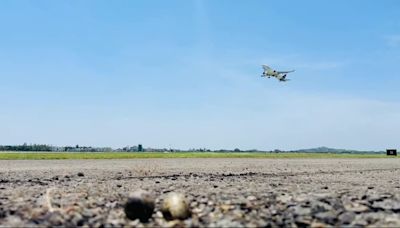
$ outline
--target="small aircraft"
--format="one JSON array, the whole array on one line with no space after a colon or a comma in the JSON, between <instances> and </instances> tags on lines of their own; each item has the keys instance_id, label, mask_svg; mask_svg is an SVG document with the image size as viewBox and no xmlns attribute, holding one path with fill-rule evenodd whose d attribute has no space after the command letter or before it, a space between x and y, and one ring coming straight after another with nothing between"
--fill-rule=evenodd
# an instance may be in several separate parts
<instances>
[{"instance_id":1,"label":"small aircraft","mask_svg":"<svg viewBox=\"0 0 400 228\"><path fill-rule=\"evenodd\" d=\"M262 66L264 70L261 76L262 77L269 77L267 78L273 77L277 78L280 81L289 81L289 79L286 79L287 74L295 71L296 70L286 71L278 71L274 70L268 66L266 65L262 65Z\"/></svg>"}]
</instances>

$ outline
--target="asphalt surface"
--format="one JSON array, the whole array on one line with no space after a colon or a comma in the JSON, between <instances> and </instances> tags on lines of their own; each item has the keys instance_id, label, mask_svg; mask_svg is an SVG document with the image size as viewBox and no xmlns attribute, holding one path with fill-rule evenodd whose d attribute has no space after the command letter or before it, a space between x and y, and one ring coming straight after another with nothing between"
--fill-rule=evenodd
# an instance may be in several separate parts
<instances>
[{"instance_id":1,"label":"asphalt surface","mask_svg":"<svg viewBox=\"0 0 400 228\"><path fill-rule=\"evenodd\" d=\"M0 160L0 226L86 226L102 227L127 226L200 227L302 227L347 226L400 227L400 160L393 158L367 159L242 159L236 158L214 159L154 159L110 160ZM139 189L145 190L154 196L155 209L148 221L132 220L126 217L124 210L129 194ZM172 192L184 193L189 204L190 216L184 219L168 220L160 210L165 197Z\"/></svg>"}]
</instances>

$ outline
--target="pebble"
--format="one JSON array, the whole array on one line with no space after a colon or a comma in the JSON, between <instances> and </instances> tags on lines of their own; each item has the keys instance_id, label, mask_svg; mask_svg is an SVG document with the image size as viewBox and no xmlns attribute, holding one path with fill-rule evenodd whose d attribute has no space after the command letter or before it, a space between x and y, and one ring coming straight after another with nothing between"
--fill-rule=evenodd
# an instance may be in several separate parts
<instances>
[{"instance_id":1,"label":"pebble","mask_svg":"<svg viewBox=\"0 0 400 228\"><path fill-rule=\"evenodd\" d=\"M189 206L188 202L186 198L182 193L177 193L174 192L170 193L164 198L161 210L164 216L167 220L178 219L186 219L190 214Z\"/></svg>"},{"instance_id":2,"label":"pebble","mask_svg":"<svg viewBox=\"0 0 400 228\"><path fill-rule=\"evenodd\" d=\"M154 196L150 193L146 191L142 190L137 190L129 195L128 199L124 207L124 211L127 217L132 220L138 219L142 222L147 222L151 217L153 213L155 206L155 200Z\"/></svg>"},{"instance_id":3,"label":"pebble","mask_svg":"<svg viewBox=\"0 0 400 228\"><path fill-rule=\"evenodd\" d=\"M372 205L373 208L381 210L391 210L395 212L400 212L400 203L399 201L395 201L390 199L386 199L382 201L375 201Z\"/></svg>"},{"instance_id":4,"label":"pebble","mask_svg":"<svg viewBox=\"0 0 400 228\"><path fill-rule=\"evenodd\" d=\"M321 212L329 211L333 210L333 207L330 205L324 202L318 201L313 201L312 200L311 205L312 212L316 213Z\"/></svg>"},{"instance_id":5,"label":"pebble","mask_svg":"<svg viewBox=\"0 0 400 228\"><path fill-rule=\"evenodd\" d=\"M313 222L311 225L312 228L324 228L329 226L323 223L317 222Z\"/></svg>"},{"instance_id":6,"label":"pebble","mask_svg":"<svg viewBox=\"0 0 400 228\"><path fill-rule=\"evenodd\" d=\"M292 200L292 196L286 195L280 195L282 196L278 196L276 199L278 202L287 203ZM304 199L296 199L296 201L304 201Z\"/></svg>"},{"instance_id":7,"label":"pebble","mask_svg":"<svg viewBox=\"0 0 400 228\"><path fill-rule=\"evenodd\" d=\"M294 209L294 214L299 215L309 215L311 213L311 209L306 207L302 207L298 205L299 206L295 206Z\"/></svg>"},{"instance_id":8,"label":"pebble","mask_svg":"<svg viewBox=\"0 0 400 228\"><path fill-rule=\"evenodd\" d=\"M337 219L337 215L332 211L325 211L327 212L322 212L315 214L315 218L316 218L322 221L327 224L331 224L332 225L336 223Z\"/></svg>"},{"instance_id":9,"label":"pebble","mask_svg":"<svg viewBox=\"0 0 400 228\"><path fill-rule=\"evenodd\" d=\"M352 202L350 203L344 204L344 208L348 211L350 211L358 213L365 212L369 210L369 207L358 203L356 202Z\"/></svg>"},{"instance_id":10,"label":"pebble","mask_svg":"<svg viewBox=\"0 0 400 228\"><path fill-rule=\"evenodd\" d=\"M354 220L355 216L355 213L353 212L345 212L340 215L339 216L338 218L341 224L352 224L350 223Z\"/></svg>"}]
</instances>

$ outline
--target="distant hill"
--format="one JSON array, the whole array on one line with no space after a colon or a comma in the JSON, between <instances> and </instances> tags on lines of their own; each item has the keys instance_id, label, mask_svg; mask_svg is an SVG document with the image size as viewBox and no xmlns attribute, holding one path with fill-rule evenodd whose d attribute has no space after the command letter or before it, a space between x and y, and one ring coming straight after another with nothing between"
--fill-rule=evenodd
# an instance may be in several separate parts
<instances>
[{"instance_id":1,"label":"distant hill","mask_svg":"<svg viewBox=\"0 0 400 228\"><path fill-rule=\"evenodd\" d=\"M323 153L383 153L383 151L362 151L356 150L338 149L326 147L316 147L318 148L303 149L291 151L291 152L308 153L314 153L318 152Z\"/></svg>"}]
</instances>

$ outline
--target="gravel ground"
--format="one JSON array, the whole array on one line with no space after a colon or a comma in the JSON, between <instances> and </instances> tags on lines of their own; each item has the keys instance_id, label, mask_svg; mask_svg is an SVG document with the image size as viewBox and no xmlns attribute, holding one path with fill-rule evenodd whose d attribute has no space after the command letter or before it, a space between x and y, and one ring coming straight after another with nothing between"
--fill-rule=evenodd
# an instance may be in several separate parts
<instances>
[{"instance_id":1,"label":"gravel ground","mask_svg":"<svg viewBox=\"0 0 400 228\"><path fill-rule=\"evenodd\" d=\"M400 227L400 169L399 160L391 158L373 159L239 159L145 159L123 160L62 160L0 161L0 226L12 227L41 226L76 226L113 227L117 226L152 227L157 226L172 227L309 227L343 226L353 227L361 226L386 227ZM154 195L155 208L151 218L146 222L128 219L123 209L130 193L142 189ZM160 210L165 197L172 192L183 193L189 205L190 214L187 219L166 220Z\"/></svg>"}]
</instances>

